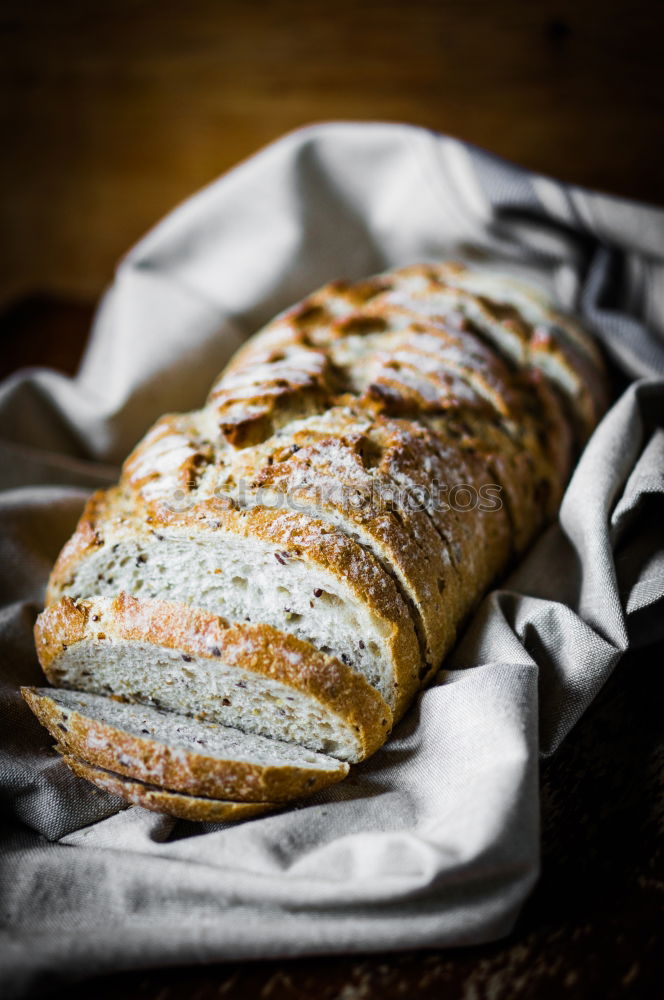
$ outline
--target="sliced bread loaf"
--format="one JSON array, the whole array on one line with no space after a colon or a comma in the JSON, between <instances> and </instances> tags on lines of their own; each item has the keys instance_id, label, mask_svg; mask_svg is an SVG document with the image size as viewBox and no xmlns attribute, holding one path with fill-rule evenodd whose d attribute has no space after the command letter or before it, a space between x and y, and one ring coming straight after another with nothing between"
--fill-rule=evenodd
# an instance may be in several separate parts
<instances>
[{"instance_id":1,"label":"sliced bread loaf","mask_svg":"<svg viewBox=\"0 0 664 1000\"><path fill-rule=\"evenodd\" d=\"M341 780L348 772L348 764L295 745L192 719L144 706L122 703L107 697L75 691L45 688L22 688L23 697L37 717L65 750L90 764L170 790L217 799L252 802L286 801L306 795Z\"/></svg>"},{"instance_id":2,"label":"sliced bread loaf","mask_svg":"<svg viewBox=\"0 0 664 1000\"><path fill-rule=\"evenodd\" d=\"M465 617L492 583L556 513L574 458L602 413L606 396L602 362L590 338L533 292L505 277L450 263L417 265L355 283L335 281L279 316L245 346L216 381L202 410L162 418L125 463L119 486L93 496L51 576L47 611L36 629L45 668L54 683L98 691L224 722L356 760L375 749L393 721L401 716L420 685L434 675ZM335 677L333 698L310 679ZM178 633L172 623L181 615L190 625ZM378 703L366 696L366 684L376 689Z\"/></svg>"},{"instance_id":3,"label":"sliced bread loaf","mask_svg":"<svg viewBox=\"0 0 664 1000\"><path fill-rule=\"evenodd\" d=\"M382 697L363 677L339 661L316 650L308 644L267 625L230 625L215 615L180 604L138 599L122 594L116 598L96 598L75 603L68 598L48 607L39 617L34 629L37 651L46 676L54 685L100 694L113 694L121 698L301 745L352 762L363 760L383 744L391 728L392 714Z\"/></svg>"}]
</instances>

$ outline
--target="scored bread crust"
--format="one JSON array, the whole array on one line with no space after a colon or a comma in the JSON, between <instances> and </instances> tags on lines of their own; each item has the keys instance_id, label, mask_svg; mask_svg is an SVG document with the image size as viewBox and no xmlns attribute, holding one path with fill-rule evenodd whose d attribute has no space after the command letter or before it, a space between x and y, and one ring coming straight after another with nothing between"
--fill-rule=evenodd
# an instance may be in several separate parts
<instances>
[{"instance_id":1,"label":"scored bread crust","mask_svg":"<svg viewBox=\"0 0 664 1000\"><path fill-rule=\"evenodd\" d=\"M157 647L176 650L186 656L208 658L212 663L222 658L225 666L239 668L280 683L310 697L324 712L341 720L354 734L360 747L359 759L365 759L384 743L391 729L392 713L383 698L363 677L338 660L319 651L306 642L266 624L228 624L219 616L178 603L137 598L121 593L115 598L100 598L75 602L67 597L45 609L37 619L34 631L38 657L48 680L56 686L62 680L58 670L58 657L77 642L95 639L111 643L118 640L147 642Z\"/></svg>"},{"instance_id":2,"label":"scored bread crust","mask_svg":"<svg viewBox=\"0 0 664 1000\"><path fill-rule=\"evenodd\" d=\"M522 552L545 522L554 516L572 464L572 437L568 415L570 401L542 375L541 367L528 361L532 354L557 356L569 348L553 330L548 342L541 332L503 316L504 334L522 348L522 365L515 367L513 355L503 352L498 341L477 330L460 311L437 315L417 312L415 302L393 297L410 280L444 292L455 308L473 296L444 282L436 269L421 265L352 285L337 282L310 296L305 302L277 318L249 341L225 370L233 378L243 371L245 379L268 369L270 357L289 349L329 350L339 370L345 366L356 390L364 393L353 401L368 413L401 416L426 425L448 438L454 428L472 426L472 442L464 431L460 447L472 446L489 460L508 502L515 554ZM580 350L571 338L588 381L592 381L593 415L601 410L604 380L591 341ZM373 358L372 377L357 378L357 365L365 364ZM533 302L542 322L553 324L557 317ZM486 316L486 304L477 300L476 312ZM568 362L565 371L576 376L576 368ZM560 330L569 324L560 316ZM490 320L495 328L498 317Z\"/></svg>"},{"instance_id":3,"label":"scored bread crust","mask_svg":"<svg viewBox=\"0 0 664 1000\"><path fill-rule=\"evenodd\" d=\"M474 329L491 338L496 350L523 366L531 366L542 371L555 380L562 376L567 384L565 391L570 403L580 441L585 442L606 407L607 398L602 364L590 338L562 316L539 306L538 322L526 318L522 309L517 308L509 299L509 290L518 288L518 284L503 277L498 282L462 265L446 263L441 265L413 266L394 271L392 289L383 297L386 304L397 299L402 307L413 308L417 315L440 294L450 299ZM526 293L521 287L521 300L534 310L538 305L536 295ZM507 295L497 298L501 288Z\"/></svg>"},{"instance_id":4,"label":"scored bread crust","mask_svg":"<svg viewBox=\"0 0 664 1000\"><path fill-rule=\"evenodd\" d=\"M74 709L61 705L43 689L25 687L20 690L24 699L41 723L66 751L94 765L171 790L212 798L246 802L287 801L308 795L341 780L348 774L349 766L343 762L335 760L336 767L325 770L301 767L291 763L268 765L230 759L224 760L208 754L171 746L163 740L149 735L138 735Z\"/></svg>"},{"instance_id":5,"label":"scored bread crust","mask_svg":"<svg viewBox=\"0 0 664 1000\"><path fill-rule=\"evenodd\" d=\"M251 818L279 808L280 803L262 802L247 803L214 799L174 792L127 777L89 763L66 752L61 754L63 761L75 775L89 781L101 790L124 799L131 804L181 819L197 822L234 822Z\"/></svg>"},{"instance_id":6,"label":"scored bread crust","mask_svg":"<svg viewBox=\"0 0 664 1000\"><path fill-rule=\"evenodd\" d=\"M214 384L208 398L207 407L214 415L224 439L234 447L243 448L259 442L298 415L321 411L336 388L334 372L329 358L324 353L295 348L286 350L262 370L253 370L248 373L242 372Z\"/></svg>"},{"instance_id":7,"label":"scored bread crust","mask_svg":"<svg viewBox=\"0 0 664 1000\"><path fill-rule=\"evenodd\" d=\"M603 361L592 339L567 316L550 308L535 291L507 276L473 270L457 262L411 265L358 282L336 281L321 288L262 328L229 362L217 383L262 359L267 350L280 351L296 346L318 352L329 340L331 328L340 339L353 323L357 332L371 328L371 314L410 314L416 324L442 325L443 329L488 340L493 353L522 370L541 370L563 388L580 443L584 444L608 403Z\"/></svg>"}]
</instances>

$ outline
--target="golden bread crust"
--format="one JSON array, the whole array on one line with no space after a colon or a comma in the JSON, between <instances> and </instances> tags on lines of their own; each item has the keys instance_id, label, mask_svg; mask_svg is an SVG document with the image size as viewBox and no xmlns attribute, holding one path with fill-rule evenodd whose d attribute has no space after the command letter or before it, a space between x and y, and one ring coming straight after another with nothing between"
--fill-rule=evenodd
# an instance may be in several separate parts
<instances>
[{"instance_id":1,"label":"golden bread crust","mask_svg":"<svg viewBox=\"0 0 664 1000\"><path fill-rule=\"evenodd\" d=\"M121 775L89 763L65 751L62 755L63 761L77 776L89 781L101 790L124 799L131 804L181 819L197 822L235 822L251 818L279 808L280 803L262 802L243 802L227 801L190 795L171 791Z\"/></svg>"}]
</instances>

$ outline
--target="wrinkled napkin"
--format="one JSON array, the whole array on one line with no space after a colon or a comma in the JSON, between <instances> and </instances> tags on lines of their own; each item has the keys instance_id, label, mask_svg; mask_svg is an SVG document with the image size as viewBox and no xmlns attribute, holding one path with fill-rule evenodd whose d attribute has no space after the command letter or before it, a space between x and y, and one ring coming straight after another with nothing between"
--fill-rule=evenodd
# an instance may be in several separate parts
<instances>
[{"instance_id":1,"label":"wrinkled napkin","mask_svg":"<svg viewBox=\"0 0 664 1000\"><path fill-rule=\"evenodd\" d=\"M99 309L80 371L74 379L45 369L22 370L0 386L0 552L1 556L0 673L3 724L0 785L5 806L0 874L0 983L6 995L90 973L177 963L472 944L507 934L538 875L538 757L553 752L607 679L624 651L664 637L664 212L540 178L450 138L409 126L343 123L302 129L264 150L177 208L125 256ZM493 263L545 288L563 308L577 313L603 344L614 372L617 399L587 446L564 498L559 522L544 534L511 578L486 598L448 664L452 671L423 693L385 747L344 782L291 809L237 824L194 825L130 807L68 773L18 694L19 685L42 682L30 635L52 561L73 528L89 490L114 480L119 462L159 414L200 406L213 378L242 341L280 310L330 278L365 276L392 266L450 256Z\"/></svg>"}]
</instances>

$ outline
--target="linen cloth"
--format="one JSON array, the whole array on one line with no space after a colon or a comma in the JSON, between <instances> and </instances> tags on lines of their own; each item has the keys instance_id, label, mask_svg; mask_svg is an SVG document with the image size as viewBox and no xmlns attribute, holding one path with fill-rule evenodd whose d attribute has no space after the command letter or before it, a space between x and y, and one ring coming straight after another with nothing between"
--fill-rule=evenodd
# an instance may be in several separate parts
<instances>
[{"instance_id":1,"label":"linen cloth","mask_svg":"<svg viewBox=\"0 0 664 1000\"><path fill-rule=\"evenodd\" d=\"M128 253L100 306L80 370L75 378L40 369L19 372L0 386L0 600L0 672L3 723L0 785L5 806L0 874L0 988L17 996L43 983L99 972L169 964L322 953L358 952L479 943L507 934L538 875L538 755L552 753L597 693L626 649L664 637L664 211L567 186L535 175L447 137L405 125L338 123L299 130L261 152L180 206ZM242 341L277 312L332 277L360 277L393 266L450 256L489 262L542 286L598 336L614 368L617 400L589 442L566 493L558 522L545 533L510 579L485 598L450 662L451 672L423 693L384 748L343 783L283 812L237 824L194 825L130 807L71 775L50 748L51 740L20 699L18 685L43 683L30 636L50 568L92 488L113 481L120 461L158 415L201 405L213 378Z\"/></svg>"}]
</instances>

